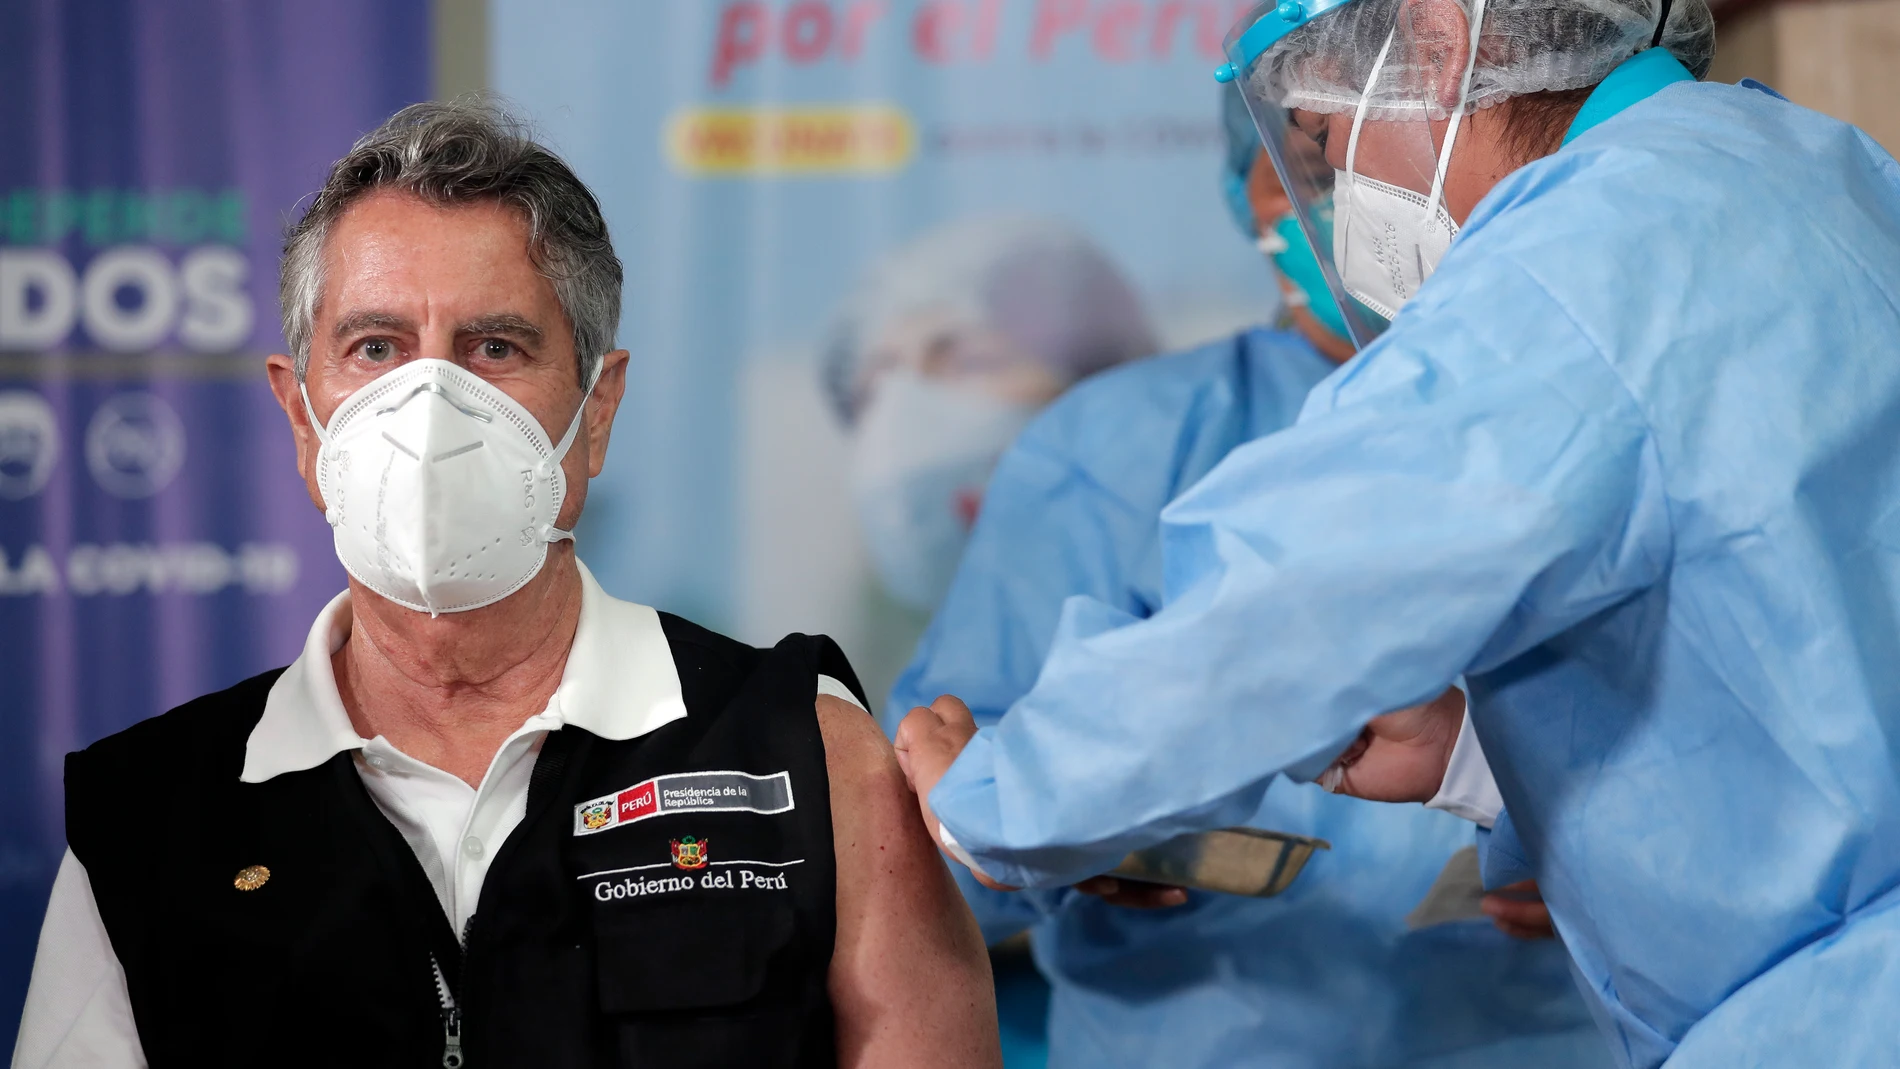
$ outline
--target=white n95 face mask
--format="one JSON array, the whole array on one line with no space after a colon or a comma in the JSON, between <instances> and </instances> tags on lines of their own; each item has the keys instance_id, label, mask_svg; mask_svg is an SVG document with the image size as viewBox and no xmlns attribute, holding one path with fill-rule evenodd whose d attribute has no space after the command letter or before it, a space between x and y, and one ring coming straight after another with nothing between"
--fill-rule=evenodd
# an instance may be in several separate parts
<instances>
[{"instance_id":1,"label":"white n95 face mask","mask_svg":"<svg viewBox=\"0 0 1900 1069\"><path fill-rule=\"evenodd\" d=\"M898 601L925 612L934 609L952 582L992 468L1039 407L1003 400L976 389L945 384L907 370L886 372L859 418L852 443L851 488L874 568L887 591Z\"/></svg>"},{"instance_id":2,"label":"white n95 face mask","mask_svg":"<svg viewBox=\"0 0 1900 1069\"><path fill-rule=\"evenodd\" d=\"M1386 319L1392 319L1436 269L1458 232L1458 226L1441 203L1432 206L1424 194L1341 170L1337 174L1336 198L1345 205L1343 222L1334 229L1334 258L1340 266L1341 282L1349 294Z\"/></svg>"},{"instance_id":3,"label":"white n95 face mask","mask_svg":"<svg viewBox=\"0 0 1900 1069\"><path fill-rule=\"evenodd\" d=\"M443 359L422 359L403 364L348 396L325 427L317 421L305 390L303 402L322 443L317 460L317 480L339 560L354 579L397 604L433 615L476 609L502 600L529 582L544 567L549 543L574 537L554 526L567 491L561 462L576 435L599 369L591 377L579 408L558 444L551 442L538 420L516 401L474 373Z\"/></svg>"}]
</instances>

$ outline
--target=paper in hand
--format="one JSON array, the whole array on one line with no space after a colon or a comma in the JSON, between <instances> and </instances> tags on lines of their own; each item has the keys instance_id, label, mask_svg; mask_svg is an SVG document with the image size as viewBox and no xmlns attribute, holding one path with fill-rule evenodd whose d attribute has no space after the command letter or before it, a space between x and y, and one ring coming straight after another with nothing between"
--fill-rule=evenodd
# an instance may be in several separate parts
<instances>
[{"instance_id":1,"label":"paper in hand","mask_svg":"<svg viewBox=\"0 0 1900 1069\"><path fill-rule=\"evenodd\" d=\"M1484 918L1481 903L1485 893L1476 845L1462 847L1452 855L1428 892L1406 919L1408 928L1415 930L1453 922Z\"/></svg>"}]
</instances>

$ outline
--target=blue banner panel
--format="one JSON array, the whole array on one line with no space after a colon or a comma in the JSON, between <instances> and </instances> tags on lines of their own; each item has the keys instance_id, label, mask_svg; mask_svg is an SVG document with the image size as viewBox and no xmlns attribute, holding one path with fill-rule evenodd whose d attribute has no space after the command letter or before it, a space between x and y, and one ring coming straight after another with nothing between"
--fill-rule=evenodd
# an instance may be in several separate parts
<instances>
[{"instance_id":1,"label":"blue banner panel","mask_svg":"<svg viewBox=\"0 0 1900 1069\"><path fill-rule=\"evenodd\" d=\"M344 585L324 524L298 476L288 428L265 383L263 357L282 348L275 288L282 227L338 155L393 110L428 95L428 6L425 0L250 0L0 0L0 1051L11 1049L47 891L64 847L61 767L65 753L198 695L291 660L315 612Z\"/></svg>"}]
</instances>

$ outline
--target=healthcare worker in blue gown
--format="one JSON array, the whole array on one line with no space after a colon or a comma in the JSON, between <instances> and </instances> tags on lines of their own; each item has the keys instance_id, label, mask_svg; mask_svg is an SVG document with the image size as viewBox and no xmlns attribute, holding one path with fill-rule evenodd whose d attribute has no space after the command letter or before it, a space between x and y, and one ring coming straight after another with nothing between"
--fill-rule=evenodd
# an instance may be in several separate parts
<instances>
[{"instance_id":1,"label":"healthcare worker in blue gown","mask_svg":"<svg viewBox=\"0 0 1900 1069\"><path fill-rule=\"evenodd\" d=\"M1393 319L1388 330L1310 396L1295 427L1240 447L1162 513L1162 608L1146 618L1095 598L1069 600L1034 688L980 734L950 698L911 713L900 728L901 758L940 833L1000 885L1058 887L1106 870L1129 848L1252 817L1281 773L1385 798L1424 798L1471 738L1481 742L1513 829L1618 1060L1632 1066L1892 1066L1900 1058L1900 440L1900 165L1862 132L1754 87L1702 83L1714 36L1700 0L1299 0L1253 11L1229 42L1230 68L1306 221L1323 190L1336 204L1328 279ZM1462 674L1473 702L1450 722L1380 715L1417 704Z\"/></svg>"},{"instance_id":2,"label":"healthcare worker in blue gown","mask_svg":"<svg viewBox=\"0 0 1900 1069\"><path fill-rule=\"evenodd\" d=\"M1449 813L1372 804L1285 781L1276 783L1246 824L1330 840L1291 889L1272 899L1108 886L1106 897L1067 890L1013 894L985 889L958 866L965 893L992 942L1029 928L1039 967L1052 984L1049 1032L1051 1069L1438 1066L1556 1067L1612 1065L1573 982L1561 943L1510 938L1479 916L1413 932L1406 922L1453 854L1474 841L1473 825ZM1344 323L1236 91L1225 93L1229 149L1225 180L1230 206L1249 241L1261 234L1279 269L1294 329L1253 329L1194 350L1135 362L1078 384L1029 425L997 467L954 580L889 705L906 710L948 692L967 700L979 722L992 723L1032 685L1066 597L1085 595L1139 617L1162 601L1157 519L1163 506L1237 446L1290 425L1308 391L1354 351Z\"/></svg>"}]
</instances>

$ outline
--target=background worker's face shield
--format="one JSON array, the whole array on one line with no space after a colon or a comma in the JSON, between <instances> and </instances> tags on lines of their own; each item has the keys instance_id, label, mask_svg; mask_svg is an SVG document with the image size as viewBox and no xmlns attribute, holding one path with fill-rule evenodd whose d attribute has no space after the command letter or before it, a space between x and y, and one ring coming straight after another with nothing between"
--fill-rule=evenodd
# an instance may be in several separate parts
<instances>
[{"instance_id":1,"label":"background worker's face shield","mask_svg":"<svg viewBox=\"0 0 1900 1069\"><path fill-rule=\"evenodd\" d=\"M1366 345L1434 270L1458 229L1443 205L1443 176L1468 98L1474 48L1471 13L1482 19L1482 0L1470 0L1473 13L1459 0L1290 0L1259 5L1237 24L1224 44L1230 63L1219 76L1236 81L1339 305L1355 344Z\"/></svg>"}]
</instances>

